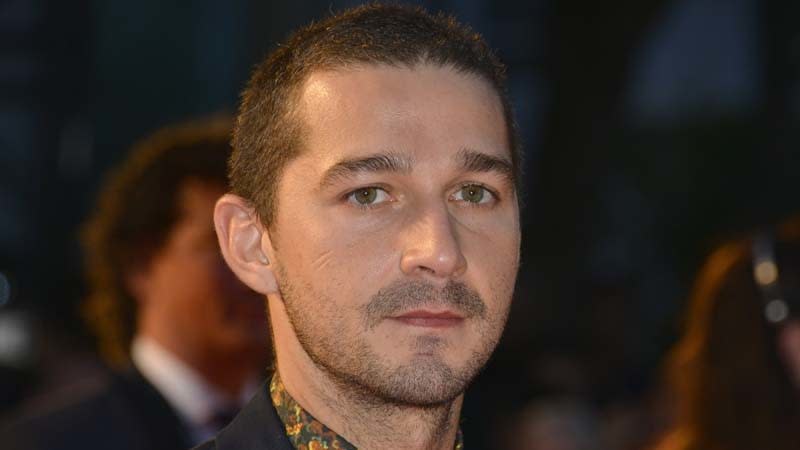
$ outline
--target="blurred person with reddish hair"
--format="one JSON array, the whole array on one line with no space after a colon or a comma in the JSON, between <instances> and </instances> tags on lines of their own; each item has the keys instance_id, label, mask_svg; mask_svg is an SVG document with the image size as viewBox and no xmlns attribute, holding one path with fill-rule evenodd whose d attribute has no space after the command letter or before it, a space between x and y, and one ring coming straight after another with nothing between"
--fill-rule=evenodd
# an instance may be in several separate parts
<instances>
[{"instance_id":1,"label":"blurred person with reddish hair","mask_svg":"<svg viewBox=\"0 0 800 450\"><path fill-rule=\"evenodd\" d=\"M264 375L270 351L263 298L239 282L227 267L220 254L211 218L216 200L227 191L226 162L230 154L230 119L216 118L167 127L138 143L102 189L96 208L84 229L83 240L90 294L82 310L99 339L99 350L115 371L106 384L81 394L47 399L47 409L32 411L10 427L2 440L4 449L96 449L140 450L188 448L214 435L255 391Z\"/></svg>"},{"instance_id":2,"label":"blurred person with reddish hair","mask_svg":"<svg viewBox=\"0 0 800 450\"><path fill-rule=\"evenodd\" d=\"M672 390L677 396L677 415L674 427L657 446L657 450L787 450L800 448L800 312L800 216L769 230L722 246L712 253L700 271L691 295L685 333L668 360L668 375Z\"/></svg>"}]
</instances>

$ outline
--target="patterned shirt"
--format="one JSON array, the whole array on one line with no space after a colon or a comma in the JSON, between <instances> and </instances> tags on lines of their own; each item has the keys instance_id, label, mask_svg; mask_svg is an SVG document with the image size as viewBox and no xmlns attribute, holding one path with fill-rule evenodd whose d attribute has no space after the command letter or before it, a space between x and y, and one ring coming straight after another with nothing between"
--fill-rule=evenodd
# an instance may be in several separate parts
<instances>
[{"instance_id":1,"label":"patterned shirt","mask_svg":"<svg viewBox=\"0 0 800 450\"><path fill-rule=\"evenodd\" d=\"M285 427L287 436L295 449L300 450L358 450L355 446L320 422L304 409L288 394L276 370L270 384L270 393L272 401L278 415ZM457 434L454 450L463 450L463 440L460 428Z\"/></svg>"}]
</instances>

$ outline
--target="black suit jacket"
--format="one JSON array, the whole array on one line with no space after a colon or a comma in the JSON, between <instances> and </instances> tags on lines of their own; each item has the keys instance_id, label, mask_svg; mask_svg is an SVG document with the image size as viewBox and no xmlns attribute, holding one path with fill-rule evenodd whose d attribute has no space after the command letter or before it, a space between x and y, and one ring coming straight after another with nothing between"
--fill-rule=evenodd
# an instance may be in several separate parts
<instances>
[{"instance_id":1,"label":"black suit jacket","mask_svg":"<svg viewBox=\"0 0 800 450\"><path fill-rule=\"evenodd\" d=\"M87 450L98 449L129 450L177 450L191 447L188 432L166 401L150 383L135 370L113 375L107 384L75 399L62 406L45 411L34 411L0 431L0 446L5 450Z\"/></svg>"},{"instance_id":2,"label":"black suit jacket","mask_svg":"<svg viewBox=\"0 0 800 450\"><path fill-rule=\"evenodd\" d=\"M195 450L294 450L285 433L285 428L273 406L272 402L268 394L268 385L264 384L258 392L240 412L229 425L221 430L214 439L195 448Z\"/></svg>"}]
</instances>

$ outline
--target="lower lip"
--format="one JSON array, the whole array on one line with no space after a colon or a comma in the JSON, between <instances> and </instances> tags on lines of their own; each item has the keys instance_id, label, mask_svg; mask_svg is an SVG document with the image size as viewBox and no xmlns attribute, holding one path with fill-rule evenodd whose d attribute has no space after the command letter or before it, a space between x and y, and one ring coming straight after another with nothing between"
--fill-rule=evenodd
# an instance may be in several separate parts
<instances>
[{"instance_id":1,"label":"lower lip","mask_svg":"<svg viewBox=\"0 0 800 450\"><path fill-rule=\"evenodd\" d=\"M448 317L418 317L397 317L392 319L407 325L431 328L445 328L454 327L461 324L464 319L462 318Z\"/></svg>"}]
</instances>

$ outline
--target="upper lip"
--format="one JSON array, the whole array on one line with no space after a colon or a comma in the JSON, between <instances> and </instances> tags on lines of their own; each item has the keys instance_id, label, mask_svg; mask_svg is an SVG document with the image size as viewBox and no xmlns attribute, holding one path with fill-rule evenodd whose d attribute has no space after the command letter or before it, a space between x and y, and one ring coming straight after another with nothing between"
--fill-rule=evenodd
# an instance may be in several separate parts
<instances>
[{"instance_id":1,"label":"upper lip","mask_svg":"<svg viewBox=\"0 0 800 450\"><path fill-rule=\"evenodd\" d=\"M439 319L463 319L463 315L457 313L451 310L435 311L424 309L416 309L394 316L396 318L423 318L430 319L428 318Z\"/></svg>"}]
</instances>

